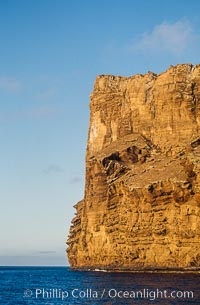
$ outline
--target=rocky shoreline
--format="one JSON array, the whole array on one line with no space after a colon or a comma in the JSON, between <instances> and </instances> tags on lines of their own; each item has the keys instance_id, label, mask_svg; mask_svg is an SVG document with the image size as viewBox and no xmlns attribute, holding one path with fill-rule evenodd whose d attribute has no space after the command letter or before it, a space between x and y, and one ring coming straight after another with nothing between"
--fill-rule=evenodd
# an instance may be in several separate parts
<instances>
[{"instance_id":1,"label":"rocky shoreline","mask_svg":"<svg viewBox=\"0 0 200 305\"><path fill-rule=\"evenodd\" d=\"M93 268L86 267L82 268L69 268L73 271L98 272L107 272L132 273L166 273L171 274L169 273L176 274L200 274L200 268L188 268L184 269L180 268L174 269L167 269L163 268L157 269L132 269L120 268L122 269L116 268L109 268L109 269L101 267L102 268Z\"/></svg>"}]
</instances>

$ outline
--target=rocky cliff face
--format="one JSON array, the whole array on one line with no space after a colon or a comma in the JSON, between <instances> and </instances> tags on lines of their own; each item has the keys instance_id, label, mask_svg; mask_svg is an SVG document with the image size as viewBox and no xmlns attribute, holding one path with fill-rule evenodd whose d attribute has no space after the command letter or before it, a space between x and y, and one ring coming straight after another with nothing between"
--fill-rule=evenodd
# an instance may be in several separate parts
<instances>
[{"instance_id":1,"label":"rocky cliff face","mask_svg":"<svg viewBox=\"0 0 200 305\"><path fill-rule=\"evenodd\" d=\"M84 199L75 205L77 212L72 222L67 249L69 261L72 268L129 269L134 270L141 269L196 268L200 267L200 65L184 64L170 67L166 72L157 75L151 72L145 75L137 75L130 77L103 75L97 77L91 97L90 108L91 112L86 161L86 179Z\"/></svg>"}]
</instances>

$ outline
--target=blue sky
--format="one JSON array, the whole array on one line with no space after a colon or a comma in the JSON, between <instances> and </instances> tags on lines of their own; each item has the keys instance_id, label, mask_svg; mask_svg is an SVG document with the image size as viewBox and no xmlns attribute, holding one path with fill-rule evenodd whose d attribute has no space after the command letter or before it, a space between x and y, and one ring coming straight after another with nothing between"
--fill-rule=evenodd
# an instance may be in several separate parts
<instances>
[{"instance_id":1,"label":"blue sky","mask_svg":"<svg viewBox=\"0 0 200 305\"><path fill-rule=\"evenodd\" d=\"M159 73L167 69L169 65L180 63L200 63L200 2L196 0L187 1L127 0L78 0L74 1L60 0L1 0L0 5L0 155L0 179L1 183L0 202L1 211L0 216L1 233L0 240L0 265L66 265L65 244L71 219L74 213L73 205L83 197L84 187L84 165L89 119L89 98L96 76L100 74L130 75L152 71Z\"/></svg>"}]
</instances>

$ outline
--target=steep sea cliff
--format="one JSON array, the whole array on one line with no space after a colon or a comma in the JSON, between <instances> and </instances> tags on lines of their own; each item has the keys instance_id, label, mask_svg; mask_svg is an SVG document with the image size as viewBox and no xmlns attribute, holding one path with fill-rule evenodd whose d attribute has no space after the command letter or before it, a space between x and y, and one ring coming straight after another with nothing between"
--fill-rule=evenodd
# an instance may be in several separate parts
<instances>
[{"instance_id":1,"label":"steep sea cliff","mask_svg":"<svg viewBox=\"0 0 200 305\"><path fill-rule=\"evenodd\" d=\"M168 70L158 75L151 72L144 75L139 74L131 77L124 77L108 75L102 75L97 77L91 97L90 108L90 123L86 159L86 178L84 199L74 205L77 211L72 223L68 240L68 256L71 267L77 269L139 270L200 270L200 65L182 64L175 66L170 66Z\"/></svg>"}]
</instances>

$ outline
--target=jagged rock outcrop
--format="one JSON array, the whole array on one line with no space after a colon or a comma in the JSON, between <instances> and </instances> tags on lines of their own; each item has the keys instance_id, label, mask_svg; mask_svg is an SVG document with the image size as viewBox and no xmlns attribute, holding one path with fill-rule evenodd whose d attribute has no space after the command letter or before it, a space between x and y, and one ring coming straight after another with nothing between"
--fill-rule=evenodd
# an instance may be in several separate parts
<instances>
[{"instance_id":1,"label":"jagged rock outcrop","mask_svg":"<svg viewBox=\"0 0 200 305\"><path fill-rule=\"evenodd\" d=\"M155 269L200 268L200 65L184 64L170 67L167 71L158 75L151 72L144 75L139 74L131 77L123 77L107 75L102 75L97 77L91 99L90 107L91 111L86 160L86 178L84 199L75 205L77 212L72 222L67 249L69 261L72 268L127 269L133 270L144 269Z\"/></svg>"}]
</instances>

